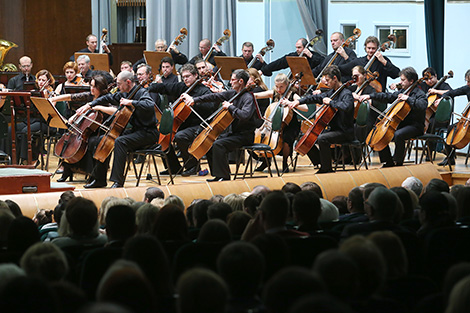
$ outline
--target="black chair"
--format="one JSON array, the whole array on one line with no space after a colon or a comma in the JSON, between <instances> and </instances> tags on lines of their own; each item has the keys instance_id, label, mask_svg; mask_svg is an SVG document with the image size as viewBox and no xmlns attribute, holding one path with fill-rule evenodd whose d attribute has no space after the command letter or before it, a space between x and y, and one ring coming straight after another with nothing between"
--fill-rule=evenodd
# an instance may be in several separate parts
<instances>
[{"instance_id":1,"label":"black chair","mask_svg":"<svg viewBox=\"0 0 470 313\"><path fill-rule=\"evenodd\" d=\"M280 177L279 169L276 160L275 155L273 149L269 145L263 144L256 144L248 146L244 146L240 148L241 153L237 162L236 167L235 173L234 180L237 178L239 169L241 163L241 159L245 154L246 151L249 156L247 161L245 165L245 169L243 175L244 180L249 167L250 170L250 178L254 177L253 176L253 155L258 154L263 158L268 166L268 171L271 177L273 177L271 168L271 164L270 159L273 161L275 166L278 177Z\"/></svg>"},{"instance_id":2,"label":"black chair","mask_svg":"<svg viewBox=\"0 0 470 313\"><path fill-rule=\"evenodd\" d=\"M7 146L8 142L8 122L5 116L1 113L0 114L0 141L1 141L5 142L5 146ZM11 160L10 156L6 153L4 151L0 150L0 163L7 164L11 164Z\"/></svg>"},{"instance_id":3,"label":"black chair","mask_svg":"<svg viewBox=\"0 0 470 313\"><path fill-rule=\"evenodd\" d=\"M139 185L142 175L144 167L148 161L149 167L152 160L157 177L157 181L159 185L161 185L161 181L157 164L155 157L161 157L168 165L168 152L161 150L161 146L158 144L154 144L143 149L134 151L128 153L128 157L126 170L125 175L126 177L131 164L132 164L136 178L137 178L136 187ZM141 165L139 172L133 159L140 156L144 157ZM168 171L171 183L174 184L173 175L171 171L170 167L168 167ZM149 174L146 175L149 176Z\"/></svg>"}]
</instances>

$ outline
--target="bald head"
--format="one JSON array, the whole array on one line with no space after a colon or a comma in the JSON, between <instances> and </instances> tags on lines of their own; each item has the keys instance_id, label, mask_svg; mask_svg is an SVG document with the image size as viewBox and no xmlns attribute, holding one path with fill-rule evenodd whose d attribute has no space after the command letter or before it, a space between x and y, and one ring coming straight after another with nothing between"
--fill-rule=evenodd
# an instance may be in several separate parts
<instances>
[{"instance_id":1,"label":"bald head","mask_svg":"<svg viewBox=\"0 0 470 313\"><path fill-rule=\"evenodd\" d=\"M133 79L134 77L133 73L132 73L128 71L123 71L118 74L117 79L117 84L121 92L128 92L134 87L135 83Z\"/></svg>"},{"instance_id":2,"label":"bald head","mask_svg":"<svg viewBox=\"0 0 470 313\"><path fill-rule=\"evenodd\" d=\"M19 59L19 65L22 72L24 75L31 73L31 68L32 70L33 64L31 58L27 56L24 56Z\"/></svg>"}]
</instances>

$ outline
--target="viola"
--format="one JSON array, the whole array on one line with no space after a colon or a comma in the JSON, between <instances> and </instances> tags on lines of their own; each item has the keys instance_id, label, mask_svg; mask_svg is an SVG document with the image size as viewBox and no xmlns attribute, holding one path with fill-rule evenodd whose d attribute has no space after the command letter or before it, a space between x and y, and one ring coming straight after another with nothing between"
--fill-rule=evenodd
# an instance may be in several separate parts
<instances>
[{"instance_id":1,"label":"viola","mask_svg":"<svg viewBox=\"0 0 470 313\"><path fill-rule=\"evenodd\" d=\"M319 74L317 78L316 79L317 86L317 90L324 87L320 87L321 79L323 75L324 70L328 67L333 64L334 61L337 57L339 55L337 51L336 50L334 54L332 57ZM343 42L342 47L348 47L351 43L356 41L361 35L361 31L358 27L353 30L353 35L349 37Z\"/></svg>"},{"instance_id":2,"label":"viola","mask_svg":"<svg viewBox=\"0 0 470 313\"><path fill-rule=\"evenodd\" d=\"M158 142L161 146L161 149L164 151L170 147L171 142L179 128L189 116L192 112L196 112L192 108L185 103L183 99L183 94L187 94L191 92L204 78L200 78L194 82L169 108L173 111L173 124L172 133L166 135L160 134Z\"/></svg>"},{"instance_id":3,"label":"viola","mask_svg":"<svg viewBox=\"0 0 470 313\"><path fill-rule=\"evenodd\" d=\"M375 151L382 151L390 143L394 136L394 134L400 123L400 122L404 120L411 110L411 106L405 101L396 99L386 111L382 114L382 118L369 133L366 139L366 143ZM408 96L414 88L422 81L430 77L429 73L425 73L425 76L419 79L410 86L403 93Z\"/></svg>"},{"instance_id":4,"label":"viola","mask_svg":"<svg viewBox=\"0 0 470 313\"><path fill-rule=\"evenodd\" d=\"M223 108L222 106L210 116L207 120L212 119L211 123L205 127L199 135L195 139L191 145L188 149L188 152L192 155L199 161L211 148L214 142L223 131L232 123L234 119L232 115L229 110ZM248 85L237 93L232 98L226 101L231 103L234 101L246 92L251 90L257 85L253 84L252 85Z\"/></svg>"},{"instance_id":5,"label":"viola","mask_svg":"<svg viewBox=\"0 0 470 313\"><path fill-rule=\"evenodd\" d=\"M95 151L94 156L95 159L103 163L113 150L116 138L120 136L130 120L134 111L134 106L129 106L121 105L116 111L111 118L114 118L106 133L101 140L98 145ZM131 100L142 86L140 83L134 90L127 98L127 99Z\"/></svg>"},{"instance_id":6,"label":"viola","mask_svg":"<svg viewBox=\"0 0 470 313\"><path fill-rule=\"evenodd\" d=\"M90 109L80 116L76 115L68 126L68 130L58 141L55 146L55 155L63 159L68 163L76 163L82 159L87 150L89 136L97 130L103 119L101 112Z\"/></svg>"},{"instance_id":7,"label":"viola","mask_svg":"<svg viewBox=\"0 0 470 313\"><path fill-rule=\"evenodd\" d=\"M428 91L427 97L428 101L428 106L426 110L425 123L425 132L426 132L430 124L430 119L435 112L436 112L437 108L434 104L437 99L438 95L434 94L430 95ZM449 78L453 78L453 72L454 71L450 70L447 75L443 76L432 88L432 89L436 89L437 88L444 82Z\"/></svg>"},{"instance_id":8,"label":"viola","mask_svg":"<svg viewBox=\"0 0 470 313\"><path fill-rule=\"evenodd\" d=\"M180 30L180 34L174 39L170 46L169 45L166 51L166 52L170 52L170 47L174 45L175 46L176 46L180 45L187 36L188 34L188 32L186 28L181 28Z\"/></svg>"},{"instance_id":9,"label":"viola","mask_svg":"<svg viewBox=\"0 0 470 313\"><path fill-rule=\"evenodd\" d=\"M391 33L388 37L389 40L385 42L380 46L378 50L382 52L384 52L389 49L395 44L396 40L396 36L392 34ZM371 71L370 73L370 68L373 63L376 59L377 58L375 54L372 57L365 66L364 68L366 71L366 79L369 79L372 75ZM379 82L375 80L372 80L370 84L376 91L377 92L382 92L383 88Z\"/></svg>"},{"instance_id":10,"label":"viola","mask_svg":"<svg viewBox=\"0 0 470 313\"><path fill-rule=\"evenodd\" d=\"M316 142L319 136L328 125L334 117L337 111L337 109L329 105L322 104L314 121L298 142L294 150L303 156L308 153ZM333 99L339 95L343 89L351 85L356 81L356 77L353 77L353 79L344 83L332 94L330 98Z\"/></svg>"},{"instance_id":11,"label":"viola","mask_svg":"<svg viewBox=\"0 0 470 313\"><path fill-rule=\"evenodd\" d=\"M223 33L224 35L219 38L216 42L215 44L219 46L221 46L223 42L227 41L230 37L231 35L231 31L228 29L226 29ZM208 52L204 58L204 61L208 61L214 49L214 45L213 45Z\"/></svg>"},{"instance_id":12,"label":"viola","mask_svg":"<svg viewBox=\"0 0 470 313\"><path fill-rule=\"evenodd\" d=\"M446 144L453 147L457 149L461 149L465 147L470 141L470 101L466 105L464 110L460 117L459 121L456 123L448 133L446 140Z\"/></svg>"},{"instance_id":13,"label":"viola","mask_svg":"<svg viewBox=\"0 0 470 313\"><path fill-rule=\"evenodd\" d=\"M375 80L379 77L379 73L378 72L374 72L371 77L367 78L357 89L355 92L357 95L361 95L363 91L371 82L371 81ZM358 100L355 100L354 103L354 120L355 118L356 120L360 105L360 104Z\"/></svg>"},{"instance_id":14,"label":"viola","mask_svg":"<svg viewBox=\"0 0 470 313\"><path fill-rule=\"evenodd\" d=\"M263 56L267 53L266 52L270 51L275 47L275 43L274 40L270 39L266 42L266 46L261 49L258 53L259 54ZM255 57L254 57L247 66L247 68L251 68L254 64L257 58Z\"/></svg>"}]
</instances>

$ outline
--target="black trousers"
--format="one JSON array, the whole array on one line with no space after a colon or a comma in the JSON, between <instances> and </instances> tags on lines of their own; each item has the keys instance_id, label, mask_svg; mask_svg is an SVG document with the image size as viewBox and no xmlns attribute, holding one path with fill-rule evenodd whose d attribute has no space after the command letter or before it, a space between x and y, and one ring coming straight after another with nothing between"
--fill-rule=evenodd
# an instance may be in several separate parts
<instances>
[{"instance_id":1,"label":"black trousers","mask_svg":"<svg viewBox=\"0 0 470 313\"><path fill-rule=\"evenodd\" d=\"M390 148L388 146L379 152L380 160L388 164L395 162L395 164L400 166L403 165L405 154L405 141L412 138L419 136L423 134L424 130L412 125L408 125L403 127L396 130L394 136L393 140L395 143L395 151L393 157L392 156Z\"/></svg>"},{"instance_id":2,"label":"black trousers","mask_svg":"<svg viewBox=\"0 0 470 313\"><path fill-rule=\"evenodd\" d=\"M182 158L185 165L185 169L188 170L195 167L199 164L198 160L188 153L188 150L194 140L197 136L200 130L200 125L195 125L178 131L175 136L174 140L178 147L181 153ZM172 173L176 173L181 167L177 157L174 150L172 146L170 146L170 150L167 155Z\"/></svg>"},{"instance_id":3,"label":"black trousers","mask_svg":"<svg viewBox=\"0 0 470 313\"><path fill-rule=\"evenodd\" d=\"M331 144L339 144L350 141L354 139L354 134L351 130L351 133L345 133L341 131L337 131L327 130L318 136L316 143L319 147L319 152L321 169L327 171L331 171L332 167ZM316 164L318 157L318 149L314 146L307 154L312 163Z\"/></svg>"},{"instance_id":4,"label":"black trousers","mask_svg":"<svg viewBox=\"0 0 470 313\"><path fill-rule=\"evenodd\" d=\"M220 135L215 141L212 147L209 151L207 155L208 161L212 176L222 178L229 180L231 175L228 158L228 153L236 150L243 146L253 144L254 138L254 134L253 130L248 132L236 133L228 133Z\"/></svg>"}]
</instances>

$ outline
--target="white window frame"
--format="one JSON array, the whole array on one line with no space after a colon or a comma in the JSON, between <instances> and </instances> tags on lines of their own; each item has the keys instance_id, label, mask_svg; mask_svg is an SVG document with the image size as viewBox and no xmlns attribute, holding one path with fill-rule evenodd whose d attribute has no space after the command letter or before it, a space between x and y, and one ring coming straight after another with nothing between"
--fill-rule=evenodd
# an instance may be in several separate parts
<instances>
[{"instance_id":1,"label":"white window frame","mask_svg":"<svg viewBox=\"0 0 470 313\"><path fill-rule=\"evenodd\" d=\"M377 38L380 40L379 34L380 30L387 29L389 29L389 33L393 33L394 30L406 30L406 48L398 48L392 47L390 50L390 55L399 56L409 56L410 54L410 26L408 25L388 25L384 23L383 24L379 24L375 25Z\"/></svg>"},{"instance_id":2,"label":"white window frame","mask_svg":"<svg viewBox=\"0 0 470 313\"><path fill-rule=\"evenodd\" d=\"M357 28L357 24L358 25L357 21L346 21L344 22L340 22L340 27L341 31L344 35L345 39L344 37L345 41L349 36L345 35L344 32L344 27L347 26L354 26L354 28ZM359 40L356 40L355 44L355 48L352 50L356 52L357 51L358 43Z\"/></svg>"}]
</instances>

